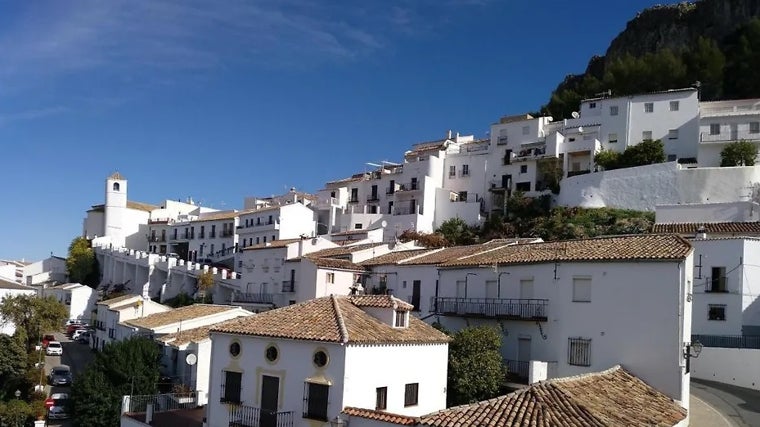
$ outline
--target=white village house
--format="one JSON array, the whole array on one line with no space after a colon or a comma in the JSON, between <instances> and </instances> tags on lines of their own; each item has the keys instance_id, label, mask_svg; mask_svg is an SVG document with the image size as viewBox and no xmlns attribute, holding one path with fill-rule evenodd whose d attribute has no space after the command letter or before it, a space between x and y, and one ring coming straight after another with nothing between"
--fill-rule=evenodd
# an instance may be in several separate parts
<instances>
[{"instance_id":1,"label":"white village house","mask_svg":"<svg viewBox=\"0 0 760 427\"><path fill-rule=\"evenodd\" d=\"M98 297L97 292L91 288L78 283L67 283L49 287L42 290L42 296L53 296L60 302L66 305L68 312L68 319L74 319L89 322Z\"/></svg>"},{"instance_id":2,"label":"white village house","mask_svg":"<svg viewBox=\"0 0 760 427\"><path fill-rule=\"evenodd\" d=\"M93 323L95 327L95 333L91 340L91 345L93 349L101 350L108 344L126 338L119 327L119 323L127 320L144 317L156 313L170 311L171 307L165 306L143 297L139 295L129 294L98 302L92 315Z\"/></svg>"},{"instance_id":3,"label":"white village house","mask_svg":"<svg viewBox=\"0 0 760 427\"><path fill-rule=\"evenodd\" d=\"M19 295L36 295L37 293L36 289L16 282L0 278L0 301L7 297L13 297ZM16 329L15 325L10 320L0 317L0 333L9 335L13 335Z\"/></svg>"}]
</instances>

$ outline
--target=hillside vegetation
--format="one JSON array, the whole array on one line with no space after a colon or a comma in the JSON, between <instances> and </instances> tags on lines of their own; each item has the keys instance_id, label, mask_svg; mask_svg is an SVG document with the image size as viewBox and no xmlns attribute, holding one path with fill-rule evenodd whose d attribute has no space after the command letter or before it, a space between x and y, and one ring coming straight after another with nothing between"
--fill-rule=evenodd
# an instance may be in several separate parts
<instances>
[{"instance_id":1,"label":"hillside vegetation","mask_svg":"<svg viewBox=\"0 0 760 427\"><path fill-rule=\"evenodd\" d=\"M701 101L760 97L760 80L753 75L760 65L760 0L703 0L698 2L654 7L640 12L611 43L605 55L591 58L584 73L567 76L552 93L548 103L541 108L541 114L553 116L557 119L570 117L571 113L578 110L581 99L594 97L609 90L613 96L618 96L692 86L699 82Z\"/></svg>"}]
</instances>

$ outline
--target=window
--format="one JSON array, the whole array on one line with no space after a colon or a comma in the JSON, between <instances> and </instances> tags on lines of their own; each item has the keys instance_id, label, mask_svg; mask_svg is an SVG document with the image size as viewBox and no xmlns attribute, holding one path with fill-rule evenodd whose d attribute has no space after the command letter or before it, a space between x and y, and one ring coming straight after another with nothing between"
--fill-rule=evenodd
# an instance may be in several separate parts
<instances>
[{"instance_id":1,"label":"window","mask_svg":"<svg viewBox=\"0 0 760 427\"><path fill-rule=\"evenodd\" d=\"M521 165L520 168L520 173L523 174L523 173L527 173L528 166L526 165Z\"/></svg>"},{"instance_id":2,"label":"window","mask_svg":"<svg viewBox=\"0 0 760 427\"><path fill-rule=\"evenodd\" d=\"M617 133L610 133L608 137L608 142L611 143L616 143L618 142L618 138Z\"/></svg>"},{"instance_id":3,"label":"window","mask_svg":"<svg viewBox=\"0 0 760 427\"><path fill-rule=\"evenodd\" d=\"M468 194L467 191L462 191L458 193L458 197L459 201L461 201L466 202Z\"/></svg>"},{"instance_id":4,"label":"window","mask_svg":"<svg viewBox=\"0 0 760 427\"><path fill-rule=\"evenodd\" d=\"M679 111L680 104L679 101L670 101L669 105L670 109L670 111Z\"/></svg>"},{"instance_id":5,"label":"window","mask_svg":"<svg viewBox=\"0 0 760 427\"><path fill-rule=\"evenodd\" d=\"M525 135L529 135L530 131L529 126L523 126L522 129L522 134Z\"/></svg>"},{"instance_id":6,"label":"window","mask_svg":"<svg viewBox=\"0 0 760 427\"><path fill-rule=\"evenodd\" d=\"M589 109L595 109L597 105L596 102L590 102L589 105Z\"/></svg>"},{"instance_id":7,"label":"window","mask_svg":"<svg viewBox=\"0 0 760 427\"><path fill-rule=\"evenodd\" d=\"M677 159L677 155L673 154L668 154L667 157L667 161L669 162L676 161Z\"/></svg>"},{"instance_id":8,"label":"window","mask_svg":"<svg viewBox=\"0 0 760 427\"><path fill-rule=\"evenodd\" d=\"M750 122L749 125L749 132L753 134L755 134L760 133L760 122Z\"/></svg>"},{"instance_id":9,"label":"window","mask_svg":"<svg viewBox=\"0 0 760 427\"><path fill-rule=\"evenodd\" d=\"M568 349L568 364L578 366L591 366L590 357L590 351L591 339L577 338L569 338Z\"/></svg>"},{"instance_id":10,"label":"window","mask_svg":"<svg viewBox=\"0 0 760 427\"><path fill-rule=\"evenodd\" d=\"M647 113L653 113L654 109L654 107L653 103L649 102L644 104L644 112Z\"/></svg>"},{"instance_id":11,"label":"window","mask_svg":"<svg viewBox=\"0 0 760 427\"><path fill-rule=\"evenodd\" d=\"M455 178L456 174L456 167L455 165L451 165L449 168L449 177L451 178Z\"/></svg>"},{"instance_id":12,"label":"window","mask_svg":"<svg viewBox=\"0 0 760 427\"><path fill-rule=\"evenodd\" d=\"M418 399L419 383L411 383L405 385L405 407L417 405L418 403Z\"/></svg>"},{"instance_id":13,"label":"window","mask_svg":"<svg viewBox=\"0 0 760 427\"><path fill-rule=\"evenodd\" d=\"M591 278L586 278L574 277L573 280L573 289L572 302L591 302Z\"/></svg>"},{"instance_id":14,"label":"window","mask_svg":"<svg viewBox=\"0 0 760 427\"><path fill-rule=\"evenodd\" d=\"M709 292L727 292L726 283L726 267L712 267L711 273L710 288Z\"/></svg>"},{"instance_id":15,"label":"window","mask_svg":"<svg viewBox=\"0 0 760 427\"><path fill-rule=\"evenodd\" d=\"M407 326L406 317L407 312L402 310L399 310L395 311L395 321L394 326L399 328L403 328Z\"/></svg>"},{"instance_id":16,"label":"window","mask_svg":"<svg viewBox=\"0 0 760 427\"><path fill-rule=\"evenodd\" d=\"M220 403L230 403L237 404L241 403L242 372L223 371L224 373L224 381L222 384Z\"/></svg>"},{"instance_id":17,"label":"window","mask_svg":"<svg viewBox=\"0 0 760 427\"><path fill-rule=\"evenodd\" d=\"M376 403L375 410L385 410L387 407L387 387L377 387L376 390Z\"/></svg>"},{"instance_id":18,"label":"window","mask_svg":"<svg viewBox=\"0 0 760 427\"><path fill-rule=\"evenodd\" d=\"M326 352L322 350L319 350L313 354L313 361L314 365L320 368L326 366L329 360Z\"/></svg>"},{"instance_id":19,"label":"window","mask_svg":"<svg viewBox=\"0 0 760 427\"><path fill-rule=\"evenodd\" d=\"M469 176L469 165L465 164L463 165L462 166L462 176Z\"/></svg>"},{"instance_id":20,"label":"window","mask_svg":"<svg viewBox=\"0 0 760 427\"><path fill-rule=\"evenodd\" d=\"M361 223L357 223L354 225L354 229L359 230L363 228L363 224Z\"/></svg>"},{"instance_id":21,"label":"window","mask_svg":"<svg viewBox=\"0 0 760 427\"><path fill-rule=\"evenodd\" d=\"M642 140L652 140L652 131L643 131L642 134Z\"/></svg>"},{"instance_id":22,"label":"window","mask_svg":"<svg viewBox=\"0 0 760 427\"><path fill-rule=\"evenodd\" d=\"M678 129L670 129L668 132L668 139L678 139Z\"/></svg>"},{"instance_id":23,"label":"window","mask_svg":"<svg viewBox=\"0 0 760 427\"><path fill-rule=\"evenodd\" d=\"M113 191L120 191L120 184L118 182L114 182L112 187L113 189Z\"/></svg>"},{"instance_id":24,"label":"window","mask_svg":"<svg viewBox=\"0 0 760 427\"><path fill-rule=\"evenodd\" d=\"M619 112L619 107L617 106L610 106L610 116L617 116Z\"/></svg>"},{"instance_id":25,"label":"window","mask_svg":"<svg viewBox=\"0 0 760 427\"><path fill-rule=\"evenodd\" d=\"M527 192L531 191L531 183L529 182L520 182L515 184L515 189L516 191Z\"/></svg>"},{"instance_id":26,"label":"window","mask_svg":"<svg viewBox=\"0 0 760 427\"><path fill-rule=\"evenodd\" d=\"M719 135L720 133L720 124L710 124L710 135Z\"/></svg>"},{"instance_id":27,"label":"window","mask_svg":"<svg viewBox=\"0 0 760 427\"><path fill-rule=\"evenodd\" d=\"M277 360L278 358L279 353L278 348L272 345L272 346L267 347L266 351L265 352L265 356L268 361L273 362Z\"/></svg>"},{"instance_id":28,"label":"window","mask_svg":"<svg viewBox=\"0 0 760 427\"><path fill-rule=\"evenodd\" d=\"M229 351L230 355L234 357L238 357L241 351L241 347L239 342L232 342L229 347Z\"/></svg>"},{"instance_id":29,"label":"window","mask_svg":"<svg viewBox=\"0 0 760 427\"><path fill-rule=\"evenodd\" d=\"M712 320L725 321L725 311L726 305L716 305L710 304L708 307L708 320Z\"/></svg>"},{"instance_id":30,"label":"window","mask_svg":"<svg viewBox=\"0 0 760 427\"><path fill-rule=\"evenodd\" d=\"M305 385L304 396L304 410L303 417L306 418L318 420L327 421L327 411L329 392L329 386L325 384L310 383L306 381Z\"/></svg>"},{"instance_id":31,"label":"window","mask_svg":"<svg viewBox=\"0 0 760 427\"><path fill-rule=\"evenodd\" d=\"M335 273L331 272L327 272L326 275L326 283L333 284L335 280Z\"/></svg>"}]
</instances>

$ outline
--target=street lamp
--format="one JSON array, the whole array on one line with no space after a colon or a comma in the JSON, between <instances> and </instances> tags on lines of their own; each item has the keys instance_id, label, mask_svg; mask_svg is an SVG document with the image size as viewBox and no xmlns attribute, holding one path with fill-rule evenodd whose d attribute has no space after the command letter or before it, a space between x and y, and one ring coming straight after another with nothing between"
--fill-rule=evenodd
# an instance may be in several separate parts
<instances>
[{"instance_id":1,"label":"street lamp","mask_svg":"<svg viewBox=\"0 0 760 427\"><path fill-rule=\"evenodd\" d=\"M479 275L477 273L467 272L465 278L465 289L464 296L465 300L467 298L468 288L468 279L470 275L477 276Z\"/></svg>"},{"instance_id":2,"label":"street lamp","mask_svg":"<svg viewBox=\"0 0 760 427\"><path fill-rule=\"evenodd\" d=\"M690 358L698 358L704 346L698 340L692 343L686 343L684 350L683 355L686 361L686 373L690 373Z\"/></svg>"}]
</instances>

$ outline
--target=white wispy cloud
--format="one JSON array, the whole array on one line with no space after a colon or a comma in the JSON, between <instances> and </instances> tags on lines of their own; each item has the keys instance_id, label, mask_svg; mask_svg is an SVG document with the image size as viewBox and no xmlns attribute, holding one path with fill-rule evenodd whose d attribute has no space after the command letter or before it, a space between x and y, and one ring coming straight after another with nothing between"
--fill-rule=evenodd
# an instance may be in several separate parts
<instances>
[{"instance_id":1,"label":"white wispy cloud","mask_svg":"<svg viewBox=\"0 0 760 427\"><path fill-rule=\"evenodd\" d=\"M8 113L0 113L0 126L4 126L15 122L31 120L53 116L66 113L70 111L69 107L55 106L51 107Z\"/></svg>"}]
</instances>

